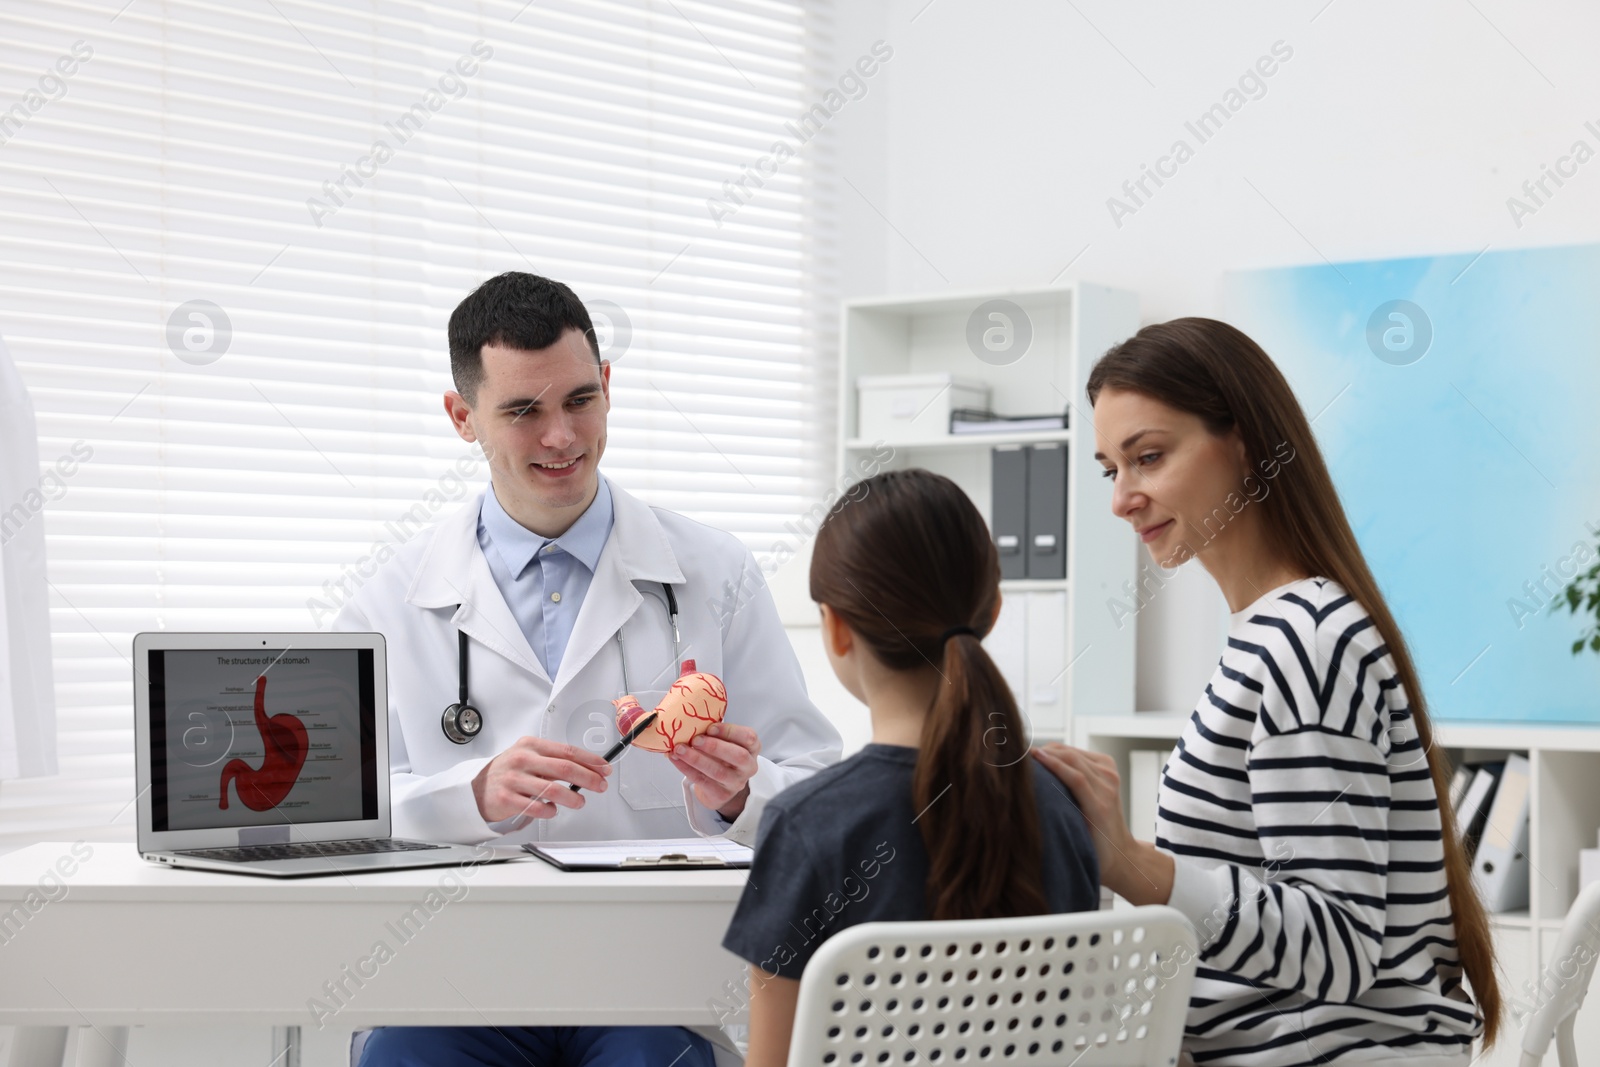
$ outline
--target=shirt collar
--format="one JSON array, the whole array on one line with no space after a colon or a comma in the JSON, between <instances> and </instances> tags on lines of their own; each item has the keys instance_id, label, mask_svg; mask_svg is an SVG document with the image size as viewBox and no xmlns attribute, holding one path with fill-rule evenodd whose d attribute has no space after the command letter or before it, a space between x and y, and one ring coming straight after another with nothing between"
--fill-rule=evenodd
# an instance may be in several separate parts
<instances>
[{"instance_id":1,"label":"shirt collar","mask_svg":"<svg viewBox=\"0 0 1600 1067\"><path fill-rule=\"evenodd\" d=\"M614 506L607 480L601 475L595 498L581 516L562 534L555 538L547 538L524 527L508 514L498 500L491 483L483 499L479 521L514 578L519 577L547 543L553 543L584 564L593 572L613 526Z\"/></svg>"}]
</instances>

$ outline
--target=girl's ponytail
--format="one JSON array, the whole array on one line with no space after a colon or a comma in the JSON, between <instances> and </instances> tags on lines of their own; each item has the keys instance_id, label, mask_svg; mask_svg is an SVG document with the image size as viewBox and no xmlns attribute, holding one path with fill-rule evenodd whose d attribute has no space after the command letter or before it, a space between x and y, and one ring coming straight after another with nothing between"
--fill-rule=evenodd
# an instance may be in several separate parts
<instances>
[{"instance_id":1,"label":"girl's ponytail","mask_svg":"<svg viewBox=\"0 0 1600 1067\"><path fill-rule=\"evenodd\" d=\"M944 679L924 728L913 791L919 826L930 856L927 902L930 919L978 918L1045 913L1048 909L1042 883L1042 850L1025 726L1011 692L978 637L969 633L952 636L945 642L941 669Z\"/></svg>"}]
</instances>

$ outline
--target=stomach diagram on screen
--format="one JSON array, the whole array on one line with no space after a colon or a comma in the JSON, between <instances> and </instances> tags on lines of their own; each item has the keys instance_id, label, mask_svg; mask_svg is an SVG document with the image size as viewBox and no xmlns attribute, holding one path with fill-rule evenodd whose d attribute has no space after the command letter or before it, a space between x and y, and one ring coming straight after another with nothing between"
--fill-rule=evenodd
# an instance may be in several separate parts
<instances>
[{"instance_id":1,"label":"stomach diagram on screen","mask_svg":"<svg viewBox=\"0 0 1600 1067\"><path fill-rule=\"evenodd\" d=\"M269 717L266 713L265 698L267 678L263 675L257 678L254 705L254 721L263 741L264 753L261 768L254 768L242 758L232 759L223 767L220 784L220 808L225 810L229 807L228 794L230 781L235 782L240 802L257 813L269 810L283 802L295 784L308 755L309 743L307 729L296 715L284 713Z\"/></svg>"}]
</instances>

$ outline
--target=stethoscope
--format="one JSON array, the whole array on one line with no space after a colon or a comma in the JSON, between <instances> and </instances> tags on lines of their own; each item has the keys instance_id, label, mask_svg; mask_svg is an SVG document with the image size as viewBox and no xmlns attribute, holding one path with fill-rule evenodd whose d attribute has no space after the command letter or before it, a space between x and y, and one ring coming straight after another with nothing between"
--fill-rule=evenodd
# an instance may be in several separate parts
<instances>
[{"instance_id":1,"label":"stethoscope","mask_svg":"<svg viewBox=\"0 0 1600 1067\"><path fill-rule=\"evenodd\" d=\"M456 744L467 744L482 732L484 715L469 702L469 638L465 631L458 630L458 702L447 707L442 714L441 727L446 738ZM666 607L672 631L674 648L673 663L681 662L681 641L678 625L678 606L671 585L663 582ZM622 630L619 625L616 635L621 661L624 692L633 692L628 683L629 673Z\"/></svg>"}]
</instances>

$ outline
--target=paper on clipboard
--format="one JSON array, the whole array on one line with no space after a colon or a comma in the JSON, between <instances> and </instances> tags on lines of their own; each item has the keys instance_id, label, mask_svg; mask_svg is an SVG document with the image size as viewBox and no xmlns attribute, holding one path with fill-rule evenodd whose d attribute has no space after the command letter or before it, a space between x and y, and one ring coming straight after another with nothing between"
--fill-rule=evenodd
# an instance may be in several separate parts
<instances>
[{"instance_id":1,"label":"paper on clipboard","mask_svg":"<svg viewBox=\"0 0 1600 1067\"><path fill-rule=\"evenodd\" d=\"M547 842L523 845L525 850L563 869L656 869L749 867L753 854L752 849L723 837L693 837L590 841Z\"/></svg>"}]
</instances>

